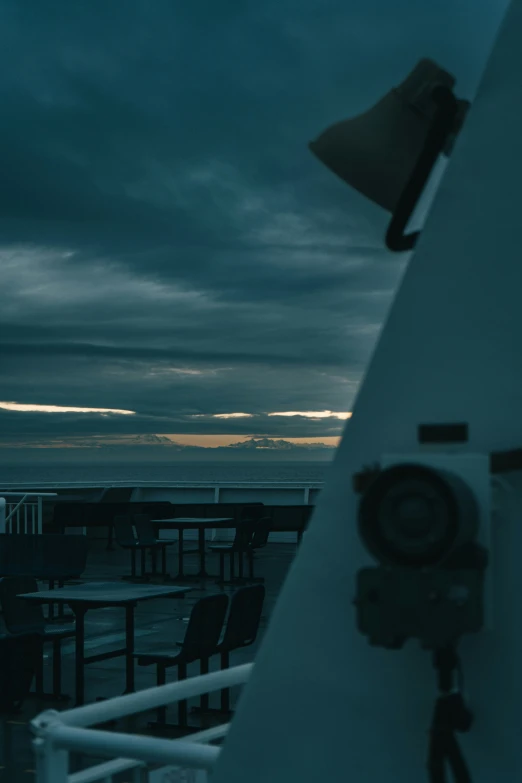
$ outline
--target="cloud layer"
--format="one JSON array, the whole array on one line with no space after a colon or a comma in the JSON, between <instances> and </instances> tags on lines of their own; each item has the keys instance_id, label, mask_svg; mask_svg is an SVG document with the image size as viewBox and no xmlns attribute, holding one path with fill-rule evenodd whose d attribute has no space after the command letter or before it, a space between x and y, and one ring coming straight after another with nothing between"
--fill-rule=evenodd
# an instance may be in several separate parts
<instances>
[{"instance_id":1,"label":"cloud layer","mask_svg":"<svg viewBox=\"0 0 522 783\"><path fill-rule=\"evenodd\" d=\"M0 399L25 404L133 410L136 416L0 411L0 432L8 439L125 432L232 433L290 437L340 434L343 420L268 416L272 411L348 411L407 260L384 252L382 238L388 216L323 170L307 149L307 142L332 122L365 110L409 71L421 56L430 56L457 75L459 95L472 95L506 3L493 4L484 0L372 0L368 1L286 0L173 3L165 0L11 2L0 9L0 85L4 120L0 129L0 268L2 283L0 318ZM255 434L249 417L215 418L233 412L255 413Z\"/></svg>"}]
</instances>

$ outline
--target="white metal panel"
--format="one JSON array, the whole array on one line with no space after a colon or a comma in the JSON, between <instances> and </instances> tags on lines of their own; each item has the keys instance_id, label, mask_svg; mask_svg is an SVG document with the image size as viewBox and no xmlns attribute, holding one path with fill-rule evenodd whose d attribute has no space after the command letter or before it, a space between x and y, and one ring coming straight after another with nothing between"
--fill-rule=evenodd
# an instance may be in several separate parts
<instances>
[{"instance_id":1,"label":"white metal panel","mask_svg":"<svg viewBox=\"0 0 522 783\"><path fill-rule=\"evenodd\" d=\"M372 647L357 629L353 604L357 570L373 562L359 539L356 526L357 500L351 482L353 474L385 453L424 453L417 441L418 424L468 422L471 440L456 451L486 453L522 446L522 329L520 241L520 189L522 181L522 93L519 82L522 65L522 0L513 0L482 82L452 156L419 243L388 318L312 520L284 586L256 660L255 671L239 702L232 728L211 783L308 783L352 778L358 783L388 780L416 783L425 779L428 736L436 692L436 680L429 655L412 642L399 652ZM491 565L495 591L495 631L466 637L460 647L467 689L476 718L470 733L458 738L476 783L519 779L522 772L522 699L522 615L520 611L522 532L519 502L518 513L506 510L493 530Z\"/></svg>"}]
</instances>

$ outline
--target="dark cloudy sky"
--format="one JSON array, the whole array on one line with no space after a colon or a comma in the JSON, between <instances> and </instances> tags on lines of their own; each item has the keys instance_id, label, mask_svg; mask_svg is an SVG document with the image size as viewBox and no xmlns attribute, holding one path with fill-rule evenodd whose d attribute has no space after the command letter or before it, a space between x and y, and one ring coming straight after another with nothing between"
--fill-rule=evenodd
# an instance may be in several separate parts
<instances>
[{"instance_id":1,"label":"dark cloudy sky","mask_svg":"<svg viewBox=\"0 0 522 783\"><path fill-rule=\"evenodd\" d=\"M335 436L342 431L342 419L266 415L273 412L349 411L366 364L407 259L385 252L382 239L388 216L337 180L308 152L307 143L332 122L363 111L405 76L422 56L430 56L458 77L457 95L471 97L506 5L504 0L31 0L3 0L0 6L0 87L2 102L0 158L0 400L19 404L131 410L135 415L0 410L1 440L43 441L58 437L116 433L219 433L301 437ZM250 418L214 418L233 412L255 414Z\"/></svg>"}]
</instances>

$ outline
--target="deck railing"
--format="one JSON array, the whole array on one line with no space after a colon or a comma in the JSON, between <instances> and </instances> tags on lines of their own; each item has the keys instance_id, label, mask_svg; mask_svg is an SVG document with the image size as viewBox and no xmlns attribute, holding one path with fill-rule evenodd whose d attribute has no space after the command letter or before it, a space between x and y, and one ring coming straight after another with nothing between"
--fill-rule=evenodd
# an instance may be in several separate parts
<instances>
[{"instance_id":1,"label":"deck railing","mask_svg":"<svg viewBox=\"0 0 522 783\"><path fill-rule=\"evenodd\" d=\"M99 481L87 482L83 481L69 482L65 481L16 484L5 489L34 491L55 490L90 490L131 489L133 501L145 499L149 492L173 491L177 492L194 490L208 495L208 499L198 498L192 502L230 502L227 496L230 491L252 490L265 492L274 490L287 494L292 493L296 498L295 502L307 505L313 502L312 498L323 488L325 482L309 480L300 481L286 480L244 481L151 481L130 480L126 481ZM0 496L4 494L0 489Z\"/></svg>"},{"instance_id":2,"label":"deck railing","mask_svg":"<svg viewBox=\"0 0 522 783\"><path fill-rule=\"evenodd\" d=\"M230 724L224 724L175 740L120 733L89 728L91 726L152 710L157 708L247 682L253 669L253 664L244 664L226 670L198 676L185 680L61 712L51 710L42 713L31 722L36 763L37 783L112 783L113 776L124 771L132 772L135 782L156 781L163 783L203 783L207 772L212 770L220 754L220 748L209 743L226 736ZM80 753L113 759L69 775L69 752ZM152 768L161 764L161 770Z\"/></svg>"},{"instance_id":3,"label":"deck railing","mask_svg":"<svg viewBox=\"0 0 522 783\"><path fill-rule=\"evenodd\" d=\"M58 493L8 492L0 491L0 534L8 533L13 534L41 534L43 522L43 497L56 497Z\"/></svg>"}]
</instances>

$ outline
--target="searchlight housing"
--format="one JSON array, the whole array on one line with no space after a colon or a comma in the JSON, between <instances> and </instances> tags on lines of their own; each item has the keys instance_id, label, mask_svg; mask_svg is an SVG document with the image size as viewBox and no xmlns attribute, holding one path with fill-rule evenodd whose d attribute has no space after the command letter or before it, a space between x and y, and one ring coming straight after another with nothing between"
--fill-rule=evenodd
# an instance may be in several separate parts
<instances>
[{"instance_id":1,"label":"searchlight housing","mask_svg":"<svg viewBox=\"0 0 522 783\"><path fill-rule=\"evenodd\" d=\"M407 225L433 168L440 155L449 155L469 107L469 102L455 97L453 90L456 79L430 59L422 59L403 82L389 92L373 107L361 115L335 123L309 144L309 148L320 161L345 182L375 203L393 214L386 236L386 244L389 249L398 252L410 250L415 246L420 232L405 233Z\"/></svg>"}]
</instances>

